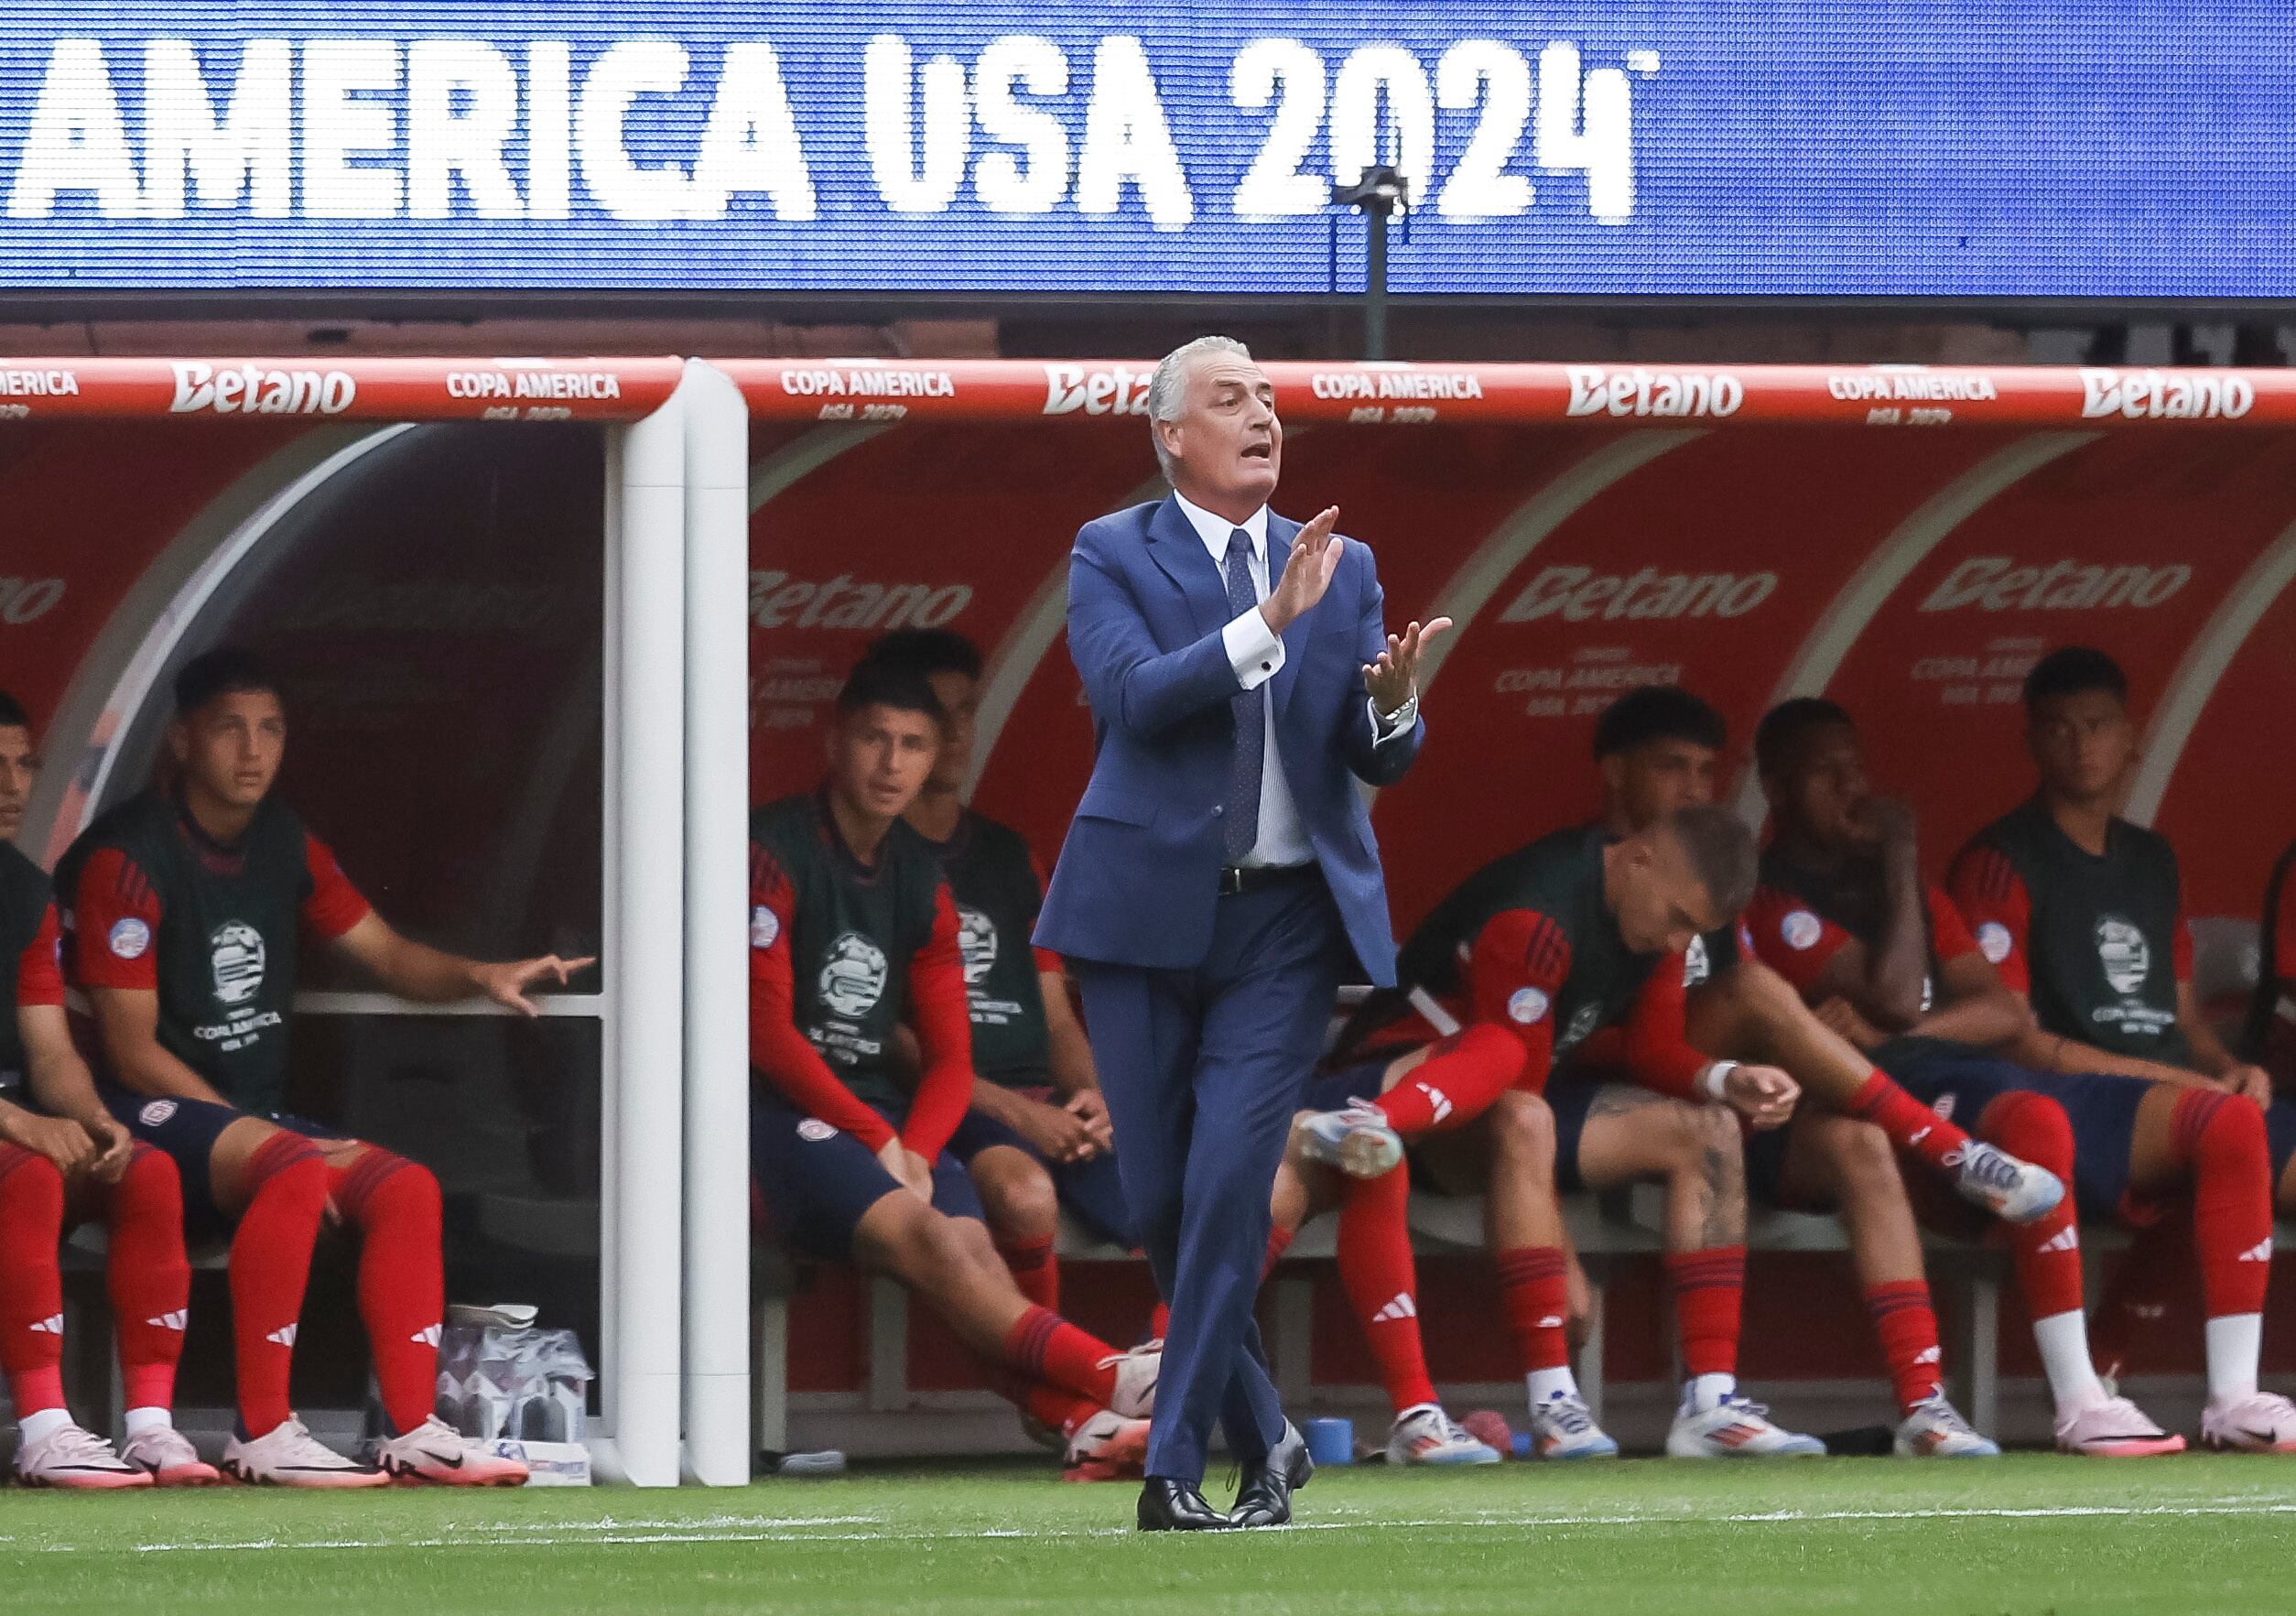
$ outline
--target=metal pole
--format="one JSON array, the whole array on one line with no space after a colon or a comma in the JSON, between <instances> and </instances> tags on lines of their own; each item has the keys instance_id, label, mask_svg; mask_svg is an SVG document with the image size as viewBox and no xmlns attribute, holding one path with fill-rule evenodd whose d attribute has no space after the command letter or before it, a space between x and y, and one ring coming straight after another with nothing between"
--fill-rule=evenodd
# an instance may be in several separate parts
<instances>
[{"instance_id":1,"label":"metal pole","mask_svg":"<svg viewBox=\"0 0 2296 1616\"><path fill-rule=\"evenodd\" d=\"M1383 361L1387 356L1387 285L1388 239L1391 208L1375 202L1366 208L1368 231L1365 299L1365 359L1372 362Z\"/></svg>"}]
</instances>

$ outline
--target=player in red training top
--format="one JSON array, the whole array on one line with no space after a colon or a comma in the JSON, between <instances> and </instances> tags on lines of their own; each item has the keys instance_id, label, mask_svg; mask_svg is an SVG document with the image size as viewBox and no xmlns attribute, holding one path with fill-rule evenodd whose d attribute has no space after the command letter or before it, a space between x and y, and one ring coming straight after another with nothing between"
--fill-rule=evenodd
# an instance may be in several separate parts
<instances>
[{"instance_id":1,"label":"player in red training top","mask_svg":"<svg viewBox=\"0 0 2296 1616\"><path fill-rule=\"evenodd\" d=\"M168 1157L134 1141L103 1106L67 1026L57 916L47 874L15 847L38 762L27 715L11 696L0 692L0 970L12 992L0 1020L0 1356L23 1437L15 1466L26 1485L85 1488L201 1484L220 1479L173 1426L170 1406L190 1289L177 1173ZM124 1454L74 1423L65 1405L61 1373L63 1311L58 1245L65 1226L91 1216L103 1220L109 1233L107 1276L114 1313L129 1437Z\"/></svg>"},{"instance_id":2,"label":"player in red training top","mask_svg":"<svg viewBox=\"0 0 2296 1616\"><path fill-rule=\"evenodd\" d=\"M439 1003L482 996L532 1015L526 991L590 963L551 957L493 965L452 956L401 938L356 892L327 849L272 791L286 748L286 717L277 684L251 653L225 646L192 658L177 676L167 746L174 780L106 809L59 862L68 979L87 994L104 1102L135 1137L172 1158L181 1177L187 1220L197 1230L233 1231L229 1270L241 1424L224 1450L224 1469L243 1481L315 1487L363 1487L398 1479L462 1485L521 1484L526 1470L435 1418L437 1350L444 1306L439 1182L426 1166L282 1112L299 934L308 928L404 999ZM373 1465L352 1462L316 1442L288 1405L292 1353L316 1235L333 1218L359 1233L358 1295L387 1426Z\"/></svg>"},{"instance_id":3,"label":"player in red training top","mask_svg":"<svg viewBox=\"0 0 2296 1616\"><path fill-rule=\"evenodd\" d=\"M2075 645L2045 656L2026 678L2027 742L2040 777L2035 797L1983 829L1955 858L1946 885L1983 954L2035 1019L2002 1053L2037 1071L2120 1074L2197 1090L2201 1097L2178 1106L2182 1144L2225 1153L2226 1167L2247 1159L2254 1106L2264 1106L2265 1176L2283 1210L2296 1206L2296 1106L2272 1101L2269 1076L2233 1055L2208 1024L2196 993L2175 853L2166 839L2117 813L2137 751L2125 674L2105 652ZM2204 1442L2247 1448L2296 1443L2289 1404L2259 1392L2254 1380L2271 1224L2262 1220L2247 1242L2217 1249L2255 1220L2243 1195L2195 1195L2193 1233L2236 1268L2200 1274L2209 1318L2209 1400L2202 1420ZM2161 1219L2138 1237L2098 1312L2098 1358L2123 1371L2145 1324L2166 1316L2158 1292L2192 1269L2178 1219ZM2212 1208L2226 1217L2220 1237L2203 1236L2203 1211ZM2236 1098L2237 1105L2209 1105L2221 1094Z\"/></svg>"},{"instance_id":4,"label":"player in red training top","mask_svg":"<svg viewBox=\"0 0 2296 1616\"><path fill-rule=\"evenodd\" d=\"M1415 930L1399 955L1397 992L1374 994L1352 1019L1329 1073L1312 1081L1293 1136L1297 1152L1351 1177L1290 1175L1276 1188L1277 1228L1294 1226L1307 1195L1343 1190L1342 1272L1401 1415L1390 1447L1441 1437L1405 1462L1480 1462L1471 1440L1442 1417L1423 1365L1398 1135L1413 1139L1412 1163L1441 1192L1482 1191L1502 1314L1520 1351L1536 1452L1551 1460L1612 1457L1618 1446L1594 1425L1567 1362L1568 1254L1558 1191L1668 1177L1667 1256L1686 1380L1667 1452L1695 1458L1821 1454L1816 1440L1782 1430L1737 1392L1735 1373L1745 1257L1736 1135L1656 1114L1637 1088L1610 1084L1568 1144L1548 1100L1551 1069L1576 1065L1588 1043L1608 1042L1608 1065L1690 1112L1703 1101L1723 1101L1762 1128L1782 1124L1798 1097L1792 1079L1774 1068L1709 1060L1683 1041L1683 952L1697 934L1725 925L1753 889L1754 851L1747 831L1717 808L1693 806L1621 839L1595 825L1560 831L1499 859L1468 878ZM1706 1173L1667 1171L1676 1140L1716 1159Z\"/></svg>"},{"instance_id":5,"label":"player in red training top","mask_svg":"<svg viewBox=\"0 0 2296 1616\"><path fill-rule=\"evenodd\" d=\"M944 711L944 736L931 773L904 817L937 857L957 908L970 1016L974 1084L969 1112L949 1146L973 1177L1000 1253L1030 1301L1058 1310L1059 1270L1054 1249L1063 1207L1100 1241L1132 1249L1137 1243L1118 1171L1106 1105L1099 1090L1088 1038L1070 1001L1062 960L1029 944L1044 893L1045 878L1020 833L969 807L963 799L972 765L982 665L979 650L953 630L901 630L872 642L867 659L904 668L928 681Z\"/></svg>"},{"instance_id":6,"label":"player in red training top","mask_svg":"<svg viewBox=\"0 0 2296 1616\"><path fill-rule=\"evenodd\" d=\"M935 854L901 819L935 764L943 720L930 684L910 669L864 660L840 690L822 786L755 809L752 819L752 1155L754 1184L774 1231L800 1255L853 1264L899 1279L937 1310L966 1344L999 1369L1003 1390L1026 1412L1067 1437L1067 1475L1080 1480L1139 1475L1161 1355L1152 1350L1121 1353L1023 1296L993 1246L966 1167L963 1134L974 1086L969 1008L956 909ZM917 1043L919 1065L900 1058L896 1030L905 1023Z\"/></svg>"},{"instance_id":7,"label":"player in red training top","mask_svg":"<svg viewBox=\"0 0 2296 1616\"><path fill-rule=\"evenodd\" d=\"M2007 1230L2055 1411L2058 1445L2068 1451L2117 1458L2171 1452L2184 1447L2125 1400L2107 1394L2093 1367L2083 1309L2083 1270L2075 1213L2143 1225L2164 1216L2166 1198L2193 1189L2210 1215L2184 1223L2206 1272L2220 1231L2237 1237L2221 1300L2246 1301L2251 1280L2260 1296L2265 1266L2236 1261L2270 1224L2260 1118L2196 1118L2184 1090L2123 1076L2041 1074L2000 1057L2031 1028L2031 1014L2002 985L1943 890L1922 883L1917 823L1911 808L1873 793L1851 716L1835 703L1804 697L1781 705L1761 721L1755 749L1775 833L1763 859L1764 884L1748 918L1758 951L1804 994L1823 1020L1885 1066L1914 1097L2003 1147L2050 1167L2076 1190L2046 1218ZM2212 1108L2225 1097L2195 1096Z\"/></svg>"},{"instance_id":8,"label":"player in red training top","mask_svg":"<svg viewBox=\"0 0 2296 1616\"><path fill-rule=\"evenodd\" d=\"M2296 1086L2296 843L2291 843L2277 861L2267 884L2260 927L2258 973L2241 1041L2241 1056L2265 1068L2273 1078L2276 1091Z\"/></svg>"}]
</instances>

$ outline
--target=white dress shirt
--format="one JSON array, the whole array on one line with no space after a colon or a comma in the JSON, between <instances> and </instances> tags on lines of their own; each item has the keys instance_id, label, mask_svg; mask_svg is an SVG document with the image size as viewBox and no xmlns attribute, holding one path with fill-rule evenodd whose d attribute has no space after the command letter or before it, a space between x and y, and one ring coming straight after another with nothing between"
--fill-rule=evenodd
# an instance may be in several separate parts
<instances>
[{"instance_id":1,"label":"white dress shirt","mask_svg":"<svg viewBox=\"0 0 2296 1616\"><path fill-rule=\"evenodd\" d=\"M1257 841L1241 862L1248 867L1285 867L1312 863L1316 855L1283 770L1273 703L1267 707ZM1175 493L1175 504L1205 544L1224 587L1230 533L1240 527L1251 541L1249 568L1257 602L1265 602L1271 592L1267 549L1267 509L1263 505L1240 523L1232 523ZM1232 619L1222 631L1223 645L1242 689L1249 691L1270 680L1284 666L1284 643L1256 607ZM1386 724L1368 697L1376 745L1403 733L1408 723Z\"/></svg>"}]
</instances>

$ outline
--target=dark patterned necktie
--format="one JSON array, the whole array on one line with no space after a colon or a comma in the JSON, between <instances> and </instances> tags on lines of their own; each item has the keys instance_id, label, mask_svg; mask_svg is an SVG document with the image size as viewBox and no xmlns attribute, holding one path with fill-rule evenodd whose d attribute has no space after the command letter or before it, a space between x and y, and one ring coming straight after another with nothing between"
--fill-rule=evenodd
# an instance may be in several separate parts
<instances>
[{"instance_id":1,"label":"dark patterned necktie","mask_svg":"<svg viewBox=\"0 0 2296 1616\"><path fill-rule=\"evenodd\" d=\"M1235 748L1224 812L1226 861L1229 866L1240 865L1257 842L1262 778L1264 770L1267 681L1231 699L1235 725ZM1255 609L1259 602L1250 565L1253 547L1249 534L1240 528L1231 531L1227 552L1225 575L1230 619Z\"/></svg>"}]
</instances>

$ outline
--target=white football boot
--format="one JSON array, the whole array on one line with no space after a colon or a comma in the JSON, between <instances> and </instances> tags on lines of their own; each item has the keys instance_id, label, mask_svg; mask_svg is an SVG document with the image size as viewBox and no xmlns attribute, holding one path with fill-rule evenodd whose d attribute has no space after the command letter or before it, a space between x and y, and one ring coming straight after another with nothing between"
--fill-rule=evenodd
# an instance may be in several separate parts
<instances>
[{"instance_id":1,"label":"white football boot","mask_svg":"<svg viewBox=\"0 0 2296 1616\"><path fill-rule=\"evenodd\" d=\"M2065 1187L2053 1172L2010 1155L1984 1142L1972 1140L1954 1163L1954 1187L1964 1198L2013 1225L2029 1223L2052 1212L2064 1198Z\"/></svg>"},{"instance_id":2,"label":"white football boot","mask_svg":"<svg viewBox=\"0 0 2296 1616\"><path fill-rule=\"evenodd\" d=\"M1151 1425L1147 1419L1128 1419L1110 1411L1101 1409L1078 1426L1067 1440L1062 1480L1078 1482L1141 1479L1143 1471Z\"/></svg>"},{"instance_id":3,"label":"white football boot","mask_svg":"<svg viewBox=\"0 0 2296 1616\"><path fill-rule=\"evenodd\" d=\"M1153 1415L1156 1387L1161 1367L1162 1341L1158 1340L1116 1354L1101 1362L1114 1361L1116 1383L1108 1402L1110 1410L1125 1419L1145 1419Z\"/></svg>"},{"instance_id":4,"label":"white football boot","mask_svg":"<svg viewBox=\"0 0 2296 1616\"><path fill-rule=\"evenodd\" d=\"M495 1454L486 1443L458 1432L432 1415L405 1435L379 1442L374 1448L376 1466L395 1480L455 1486L524 1486L529 1476L527 1464Z\"/></svg>"},{"instance_id":5,"label":"white football boot","mask_svg":"<svg viewBox=\"0 0 2296 1616\"><path fill-rule=\"evenodd\" d=\"M1425 1405L1399 1415L1392 1426L1385 1451L1390 1465L1467 1466L1500 1463L1500 1452L1469 1434L1437 1405Z\"/></svg>"},{"instance_id":6,"label":"white football boot","mask_svg":"<svg viewBox=\"0 0 2296 1616\"><path fill-rule=\"evenodd\" d=\"M1787 1431L1770 1421L1767 1407L1732 1393L1711 1408L1699 1413L1685 1404L1679 1408L1664 1447L1668 1457L1685 1459L1729 1459L1823 1456L1825 1448L1816 1437Z\"/></svg>"},{"instance_id":7,"label":"white football boot","mask_svg":"<svg viewBox=\"0 0 2296 1616\"><path fill-rule=\"evenodd\" d=\"M1357 1104L1339 1111L1304 1113L1293 1124L1293 1140L1309 1159L1327 1164L1354 1177L1376 1178L1393 1169L1403 1158L1403 1143L1381 1112L1370 1106Z\"/></svg>"},{"instance_id":8,"label":"white football boot","mask_svg":"<svg viewBox=\"0 0 2296 1616\"><path fill-rule=\"evenodd\" d=\"M1920 1402L1896 1428L1893 1448L1899 1457L1977 1458L1998 1458L2001 1451L1997 1443L1977 1432L1940 1393Z\"/></svg>"},{"instance_id":9,"label":"white football boot","mask_svg":"<svg viewBox=\"0 0 2296 1616\"><path fill-rule=\"evenodd\" d=\"M1618 1444L1596 1425L1587 1402L1577 1394L1558 1391L1531 1404L1529 1411L1532 1450L1539 1459L1549 1460L1576 1460L1616 1458L1619 1451Z\"/></svg>"},{"instance_id":10,"label":"white football boot","mask_svg":"<svg viewBox=\"0 0 2296 1616\"><path fill-rule=\"evenodd\" d=\"M122 1459L148 1472L158 1487L191 1487L213 1485L222 1479L216 1468L202 1461L191 1442L171 1426L157 1426L129 1437L120 1451Z\"/></svg>"},{"instance_id":11,"label":"white football boot","mask_svg":"<svg viewBox=\"0 0 2296 1616\"><path fill-rule=\"evenodd\" d=\"M16 1459L18 1483L28 1487L81 1490L116 1490L151 1486L151 1474L123 1459L106 1440L72 1424L66 1424L39 1440L24 1443Z\"/></svg>"},{"instance_id":12,"label":"white football boot","mask_svg":"<svg viewBox=\"0 0 2296 1616\"><path fill-rule=\"evenodd\" d=\"M2057 1449L2064 1453L2106 1458L2133 1458L2171 1454L2184 1450L2184 1437L2165 1432L2124 1396L2102 1394L2055 1418L2054 1428Z\"/></svg>"},{"instance_id":13,"label":"white football boot","mask_svg":"<svg viewBox=\"0 0 2296 1616\"><path fill-rule=\"evenodd\" d=\"M235 1435L224 1449L222 1468L225 1474L242 1484L287 1486L317 1489L355 1489L385 1486L391 1479L379 1469L341 1456L317 1441L299 1419L292 1416L262 1436L245 1439Z\"/></svg>"},{"instance_id":14,"label":"white football boot","mask_svg":"<svg viewBox=\"0 0 2296 1616\"><path fill-rule=\"evenodd\" d=\"M2284 1453L2296 1452L2296 1407L2285 1395L2258 1392L2221 1405L2212 1399L2202 1415L2202 1443L2207 1448L2230 1451Z\"/></svg>"}]
</instances>

